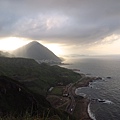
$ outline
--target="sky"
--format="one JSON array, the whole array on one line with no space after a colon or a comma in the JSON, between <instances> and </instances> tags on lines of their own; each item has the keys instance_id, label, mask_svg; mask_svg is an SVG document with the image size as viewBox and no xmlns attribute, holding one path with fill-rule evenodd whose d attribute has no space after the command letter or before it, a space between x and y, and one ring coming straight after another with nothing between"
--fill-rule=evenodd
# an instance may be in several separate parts
<instances>
[{"instance_id":1,"label":"sky","mask_svg":"<svg viewBox=\"0 0 120 120\"><path fill-rule=\"evenodd\" d=\"M77 54L84 55L97 55L116 54L120 54L120 0L0 0L0 50L13 50L32 41L37 41L44 45L54 52L55 54L60 56Z\"/></svg>"}]
</instances>

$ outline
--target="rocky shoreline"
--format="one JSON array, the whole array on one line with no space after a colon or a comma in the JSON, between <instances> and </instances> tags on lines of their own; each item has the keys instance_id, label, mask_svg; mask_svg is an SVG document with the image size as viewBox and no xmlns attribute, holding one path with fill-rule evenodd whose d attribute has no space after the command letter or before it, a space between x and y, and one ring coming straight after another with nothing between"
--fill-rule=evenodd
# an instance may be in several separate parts
<instances>
[{"instance_id":1,"label":"rocky shoreline","mask_svg":"<svg viewBox=\"0 0 120 120\"><path fill-rule=\"evenodd\" d=\"M88 106L90 102L90 101L87 97L81 96L76 93L76 90L81 87L86 87L90 84L88 83L95 81L93 80L103 79L100 77L88 77L84 75L80 80L76 82L73 88L74 93L76 102L76 106L77 106L74 111L73 115L77 117L75 118L78 120L92 120L92 118L90 118L88 111Z\"/></svg>"},{"instance_id":2,"label":"rocky shoreline","mask_svg":"<svg viewBox=\"0 0 120 120\"><path fill-rule=\"evenodd\" d=\"M95 81L95 80L99 80L103 78L97 77L88 77L87 75L81 74L82 78L77 81L78 82L72 83L67 84L69 85L63 86L58 86L54 87L54 90L50 92L47 96L47 100L56 108L62 109L63 110L75 117L76 120L91 120L93 119L89 117L91 116L90 114L89 105L90 101L87 97L83 95L77 94L77 89L81 87L85 87L89 86L89 83ZM55 91L61 91L60 93Z\"/></svg>"}]
</instances>

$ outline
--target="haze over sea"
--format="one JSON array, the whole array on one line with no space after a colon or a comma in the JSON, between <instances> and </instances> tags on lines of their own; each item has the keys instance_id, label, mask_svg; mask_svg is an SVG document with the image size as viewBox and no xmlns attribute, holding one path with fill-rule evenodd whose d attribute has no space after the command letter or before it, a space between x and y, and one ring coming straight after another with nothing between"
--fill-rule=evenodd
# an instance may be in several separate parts
<instances>
[{"instance_id":1,"label":"haze over sea","mask_svg":"<svg viewBox=\"0 0 120 120\"><path fill-rule=\"evenodd\" d=\"M91 101L89 105L90 109L90 114L94 120L120 120L120 56L104 56L102 57L81 57L77 58L69 59L64 62L68 63L72 63L69 65L65 65L64 67L72 69L80 69L80 73L82 73L86 74L90 76L98 76L103 78L102 80L98 80L93 82L87 87L80 88L76 90L77 94L85 93L84 94L90 99L96 99L92 101ZM111 79L110 79L106 77L111 77Z\"/></svg>"}]
</instances>

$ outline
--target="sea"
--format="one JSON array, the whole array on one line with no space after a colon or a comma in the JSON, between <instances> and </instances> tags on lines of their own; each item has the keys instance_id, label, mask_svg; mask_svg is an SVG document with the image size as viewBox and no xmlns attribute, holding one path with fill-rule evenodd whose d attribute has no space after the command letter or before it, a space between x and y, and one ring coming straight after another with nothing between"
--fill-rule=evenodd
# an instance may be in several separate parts
<instances>
[{"instance_id":1,"label":"sea","mask_svg":"<svg viewBox=\"0 0 120 120\"><path fill-rule=\"evenodd\" d=\"M71 69L79 69L80 71L80 73L84 73L86 76L97 77L102 77L102 80L96 80L90 83L88 87L85 87L79 88L76 90L76 94L80 95L83 94L88 98L89 98L91 102L89 103L88 108L88 112L90 117L94 120L120 120L120 56L91 56L93 57L87 56L83 56L85 57L78 57L70 58L66 59L65 63L70 63L67 65L63 65L63 67Z\"/></svg>"}]
</instances>

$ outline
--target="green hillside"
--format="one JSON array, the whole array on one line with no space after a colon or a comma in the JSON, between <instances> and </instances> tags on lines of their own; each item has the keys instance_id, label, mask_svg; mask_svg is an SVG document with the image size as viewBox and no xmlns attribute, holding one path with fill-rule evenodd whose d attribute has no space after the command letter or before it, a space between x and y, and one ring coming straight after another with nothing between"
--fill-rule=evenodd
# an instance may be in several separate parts
<instances>
[{"instance_id":1,"label":"green hillside","mask_svg":"<svg viewBox=\"0 0 120 120\"><path fill-rule=\"evenodd\" d=\"M69 120L73 120L73 118L65 112L63 111L58 110L53 108L50 104L45 98L44 96L36 94L29 90L22 84L8 77L4 76L0 76L0 119L3 120L31 120L29 119L34 120L36 119L36 117L40 120L42 120L47 118L50 120L55 120L53 119L49 119L49 118L53 118L53 116L57 116L57 117L62 119L60 120L65 120L69 117L70 117ZM58 120L57 118L56 120Z\"/></svg>"},{"instance_id":2,"label":"green hillside","mask_svg":"<svg viewBox=\"0 0 120 120\"><path fill-rule=\"evenodd\" d=\"M4 116L4 112L6 114L16 114L20 113L22 115L23 113L24 115L26 111L30 113L32 109L32 113L34 110L34 114L39 109L40 113L41 112L48 108L52 108L51 107L50 103L42 96L40 94L38 99L37 94L32 94L32 92L26 88L24 87L25 86L16 81L8 77L4 76L0 76L0 114L1 112Z\"/></svg>"},{"instance_id":3,"label":"green hillside","mask_svg":"<svg viewBox=\"0 0 120 120\"><path fill-rule=\"evenodd\" d=\"M44 63L45 64L38 64L35 60L31 59L19 58L6 58L0 57L0 75L5 75L10 77L19 81L29 88L30 89L37 93L45 95L48 89L52 86L54 86L59 83L63 83L65 85L71 82L75 82L76 81L81 77L80 75L76 73L71 70L66 69L58 66L51 66Z\"/></svg>"}]
</instances>

